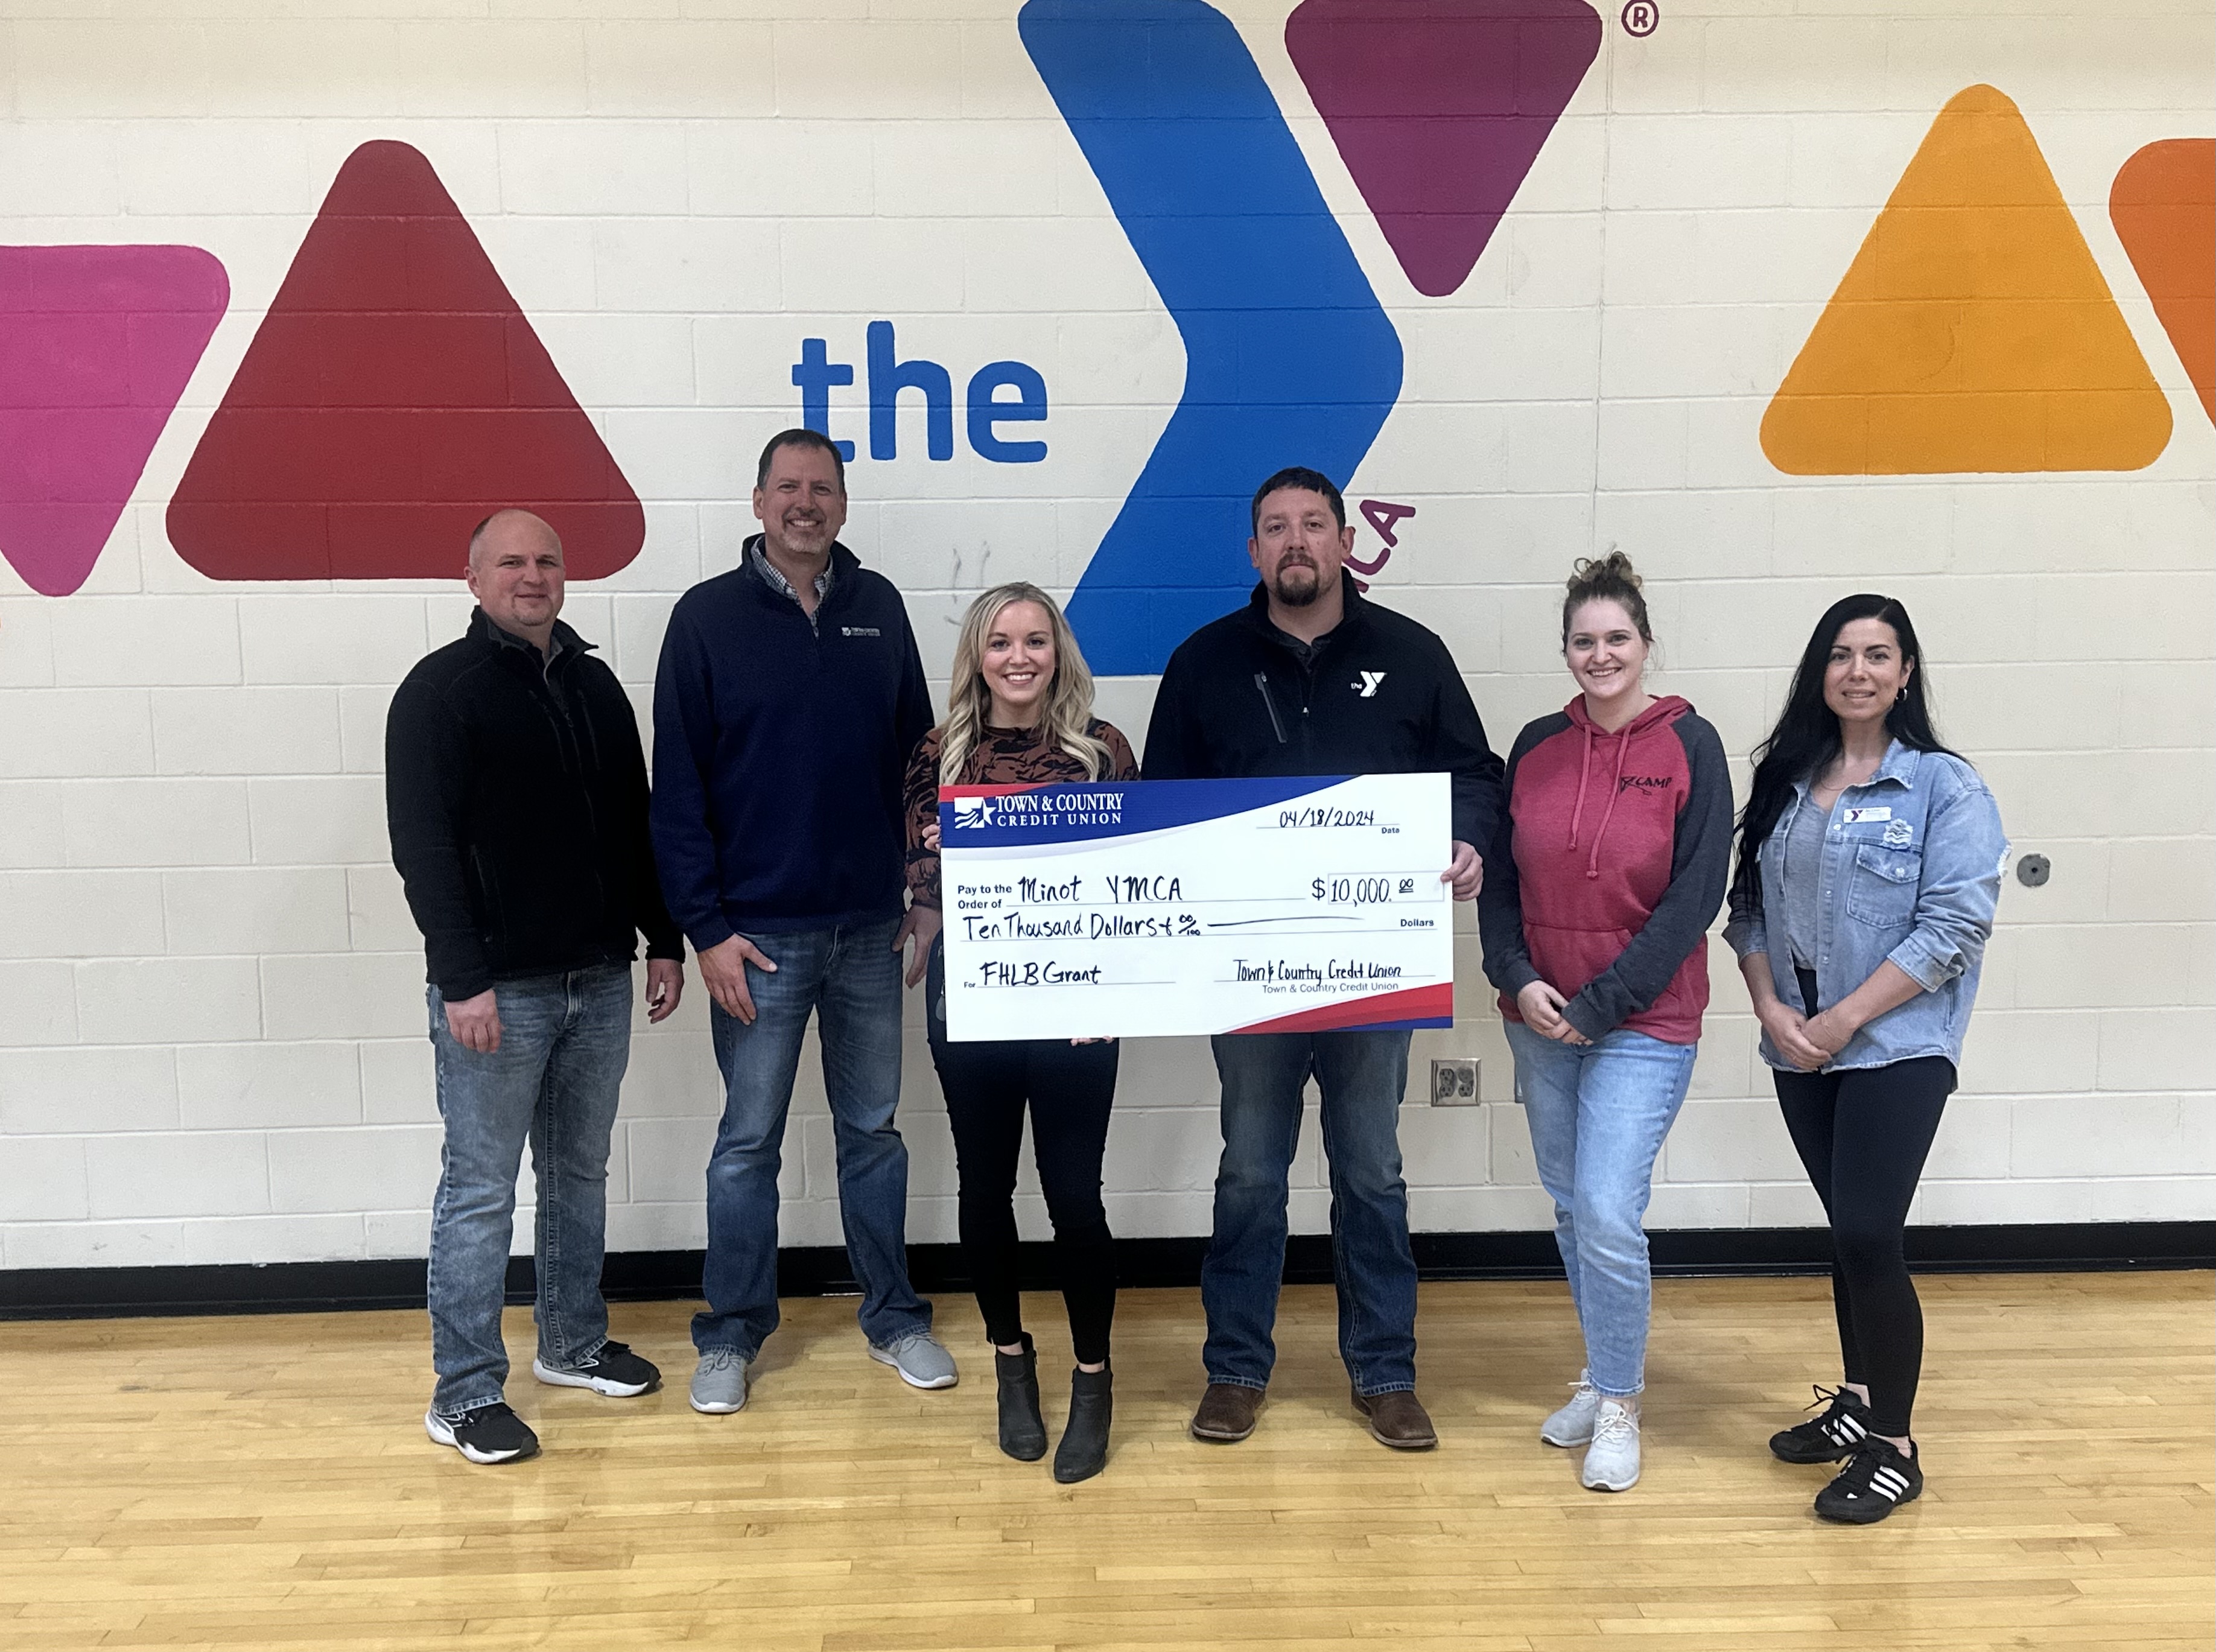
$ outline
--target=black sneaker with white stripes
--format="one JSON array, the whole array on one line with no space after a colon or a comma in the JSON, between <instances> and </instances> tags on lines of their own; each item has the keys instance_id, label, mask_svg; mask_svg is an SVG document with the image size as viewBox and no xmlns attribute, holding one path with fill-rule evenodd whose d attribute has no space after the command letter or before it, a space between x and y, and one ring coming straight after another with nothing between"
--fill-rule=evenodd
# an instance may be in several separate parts
<instances>
[{"instance_id":1,"label":"black sneaker with white stripes","mask_svg":"<svg viewBox=\"0 0 2216 1652\"><path fill-rule=\"evenodd\" d=\"M494 1465L537 1456L540 1446L533 1431L503 1402L481 1405L454 1416L444 1416L434 1409L425 1415L428 1436L438 1444L455 1447L469 1462Z\"/></svg>"},{"instance_id":2,"label":"black sneaker with white stripes","mask_svg":"<svg viewBox=\"0 0 2216 1652\"><path fill-rule=\"evenodd\" d=\"M610 1340L590 1358L567 1367L553 1367L535 1358L532 1367L534 1377L542 1384L585 1388L607 1397L631 1397L653 1391L660 1387L660 1372L654 1365L632 1353L627 1345Z\"/></svg>"},{"instance_id":3,"label":"black sneaker with white stripes","mask_svg":"<svg viewBox=\"0 0 2216 1652\"><path fill-rule=\"evenodd\" d=\"M1923 1490L1924 1478L1917 1458L1905 1456L1889 1441L1872 1435L1862 1442L1843 1470L1813 1500L1816 1515L1831 1522L1857 1525L1875 1523L1888 1517L1899 1505L1915 1500Z\"/></svg>"},{"instance_id":4,"label":"black sneaker with white stripes","mask_svg":"<svg viewBox=\"0 0 2216 1652\"><path fill-rule=\"evenodd\" d=\"M1829 1403L1822 1415L1772 1435L1768 1444L1772 1453L1782 1461L1799 1465L1836 1462L1852 1455L1868 1435L1869 1409L1848 1389L1833 1390L1815 1384L1816 1400L1812 1406Z\"/></svg>"}]
</instances>

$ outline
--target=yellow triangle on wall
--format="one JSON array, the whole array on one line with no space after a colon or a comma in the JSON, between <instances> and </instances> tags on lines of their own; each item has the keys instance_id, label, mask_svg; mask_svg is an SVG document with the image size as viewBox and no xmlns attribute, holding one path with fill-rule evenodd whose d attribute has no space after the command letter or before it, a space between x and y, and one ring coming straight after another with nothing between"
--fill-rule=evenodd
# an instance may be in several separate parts
<instances>
[{"instance_id":1,"label":"yellow triangle on wall","mask_svg":"<svg viewBox=\"0 0 2216 1652\"><path fill-rule=\"evenodd\" d=\"M2139 469L2159 456L2171 435L2171 406L2142 356L2028 126L2013 102L1994 88L1979 84L1954 96L1935 121L1764 414L1760 440L1770 461L1787 473L1835 475Z\"/></svg>"}]
</instances>

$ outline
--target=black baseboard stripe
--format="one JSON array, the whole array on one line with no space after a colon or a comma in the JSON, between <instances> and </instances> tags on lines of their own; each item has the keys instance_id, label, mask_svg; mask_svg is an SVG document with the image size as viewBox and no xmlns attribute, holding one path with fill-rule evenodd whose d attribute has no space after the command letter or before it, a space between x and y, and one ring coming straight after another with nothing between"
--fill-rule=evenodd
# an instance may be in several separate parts
<instances>
[{"instance_id":1,"label":"black baseboard stripe","mask_svg":"<svg viewBox=\"0 0 2216 1652\"><path fill-rule=\"evenodd\" d=\"M0 1319L109 1317L422 1308L425 1299L423 1261L402 1260L0 1271ZM2216 1221L1967 1225L1910 1229L1906 1253L1917 1272L2059 1271L2216 1267ZM1829 1236L1822 1228L1662 1230L1650 1235L1654 1271L1662 1275L1793 1275L1829 1271ZM1557 1278L1561 1271L1551 1235L1541 1231L1416 1234L1414 1255L1426 1279ZM614 1253L606 1259L603 1285L611 1300L685 1300L700 1295L700 1251ZM1182 1237L1117 1241L1120 1282L1132 1288L1196 1285L1207 1240ZM779 1256L779 1293L797 1297L856 1293L842 1248L787 1248ZM911 1245L910 1270L919 1290L940 1293L966 1291L969 1283L957 1245ZM1324 1236L1295 1236L1289 1244L1284 1278L1290 1284L1329 1282L1330 1243ZM1052 1247L1040 1242L1025 1246L1025 1287L1052 1289ZM529 1302L534 1274L529 1258L512 1259L507 1284L510 1302Z\"/></svg>"}]
</instances>

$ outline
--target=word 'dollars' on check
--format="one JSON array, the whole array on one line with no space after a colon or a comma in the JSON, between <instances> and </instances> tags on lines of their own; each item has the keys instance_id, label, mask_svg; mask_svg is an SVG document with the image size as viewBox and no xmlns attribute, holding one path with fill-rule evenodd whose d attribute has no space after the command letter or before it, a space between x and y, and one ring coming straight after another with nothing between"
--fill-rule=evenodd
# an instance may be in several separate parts
<instances>
[{"instance_id":1,"label":"word 'dollars' on check","mask_svg":"<svg viewBox=\"0 0 2216 1652\"><path fill-rule=\"evenodd\" d=\"M1440 878L1452 855L1448 775L1417 774L942 788L940 803L947 1025L953 1040L1165 1035L1451 1025L1453 1012L1451 891Z\"/></svg>"}]
</instances>

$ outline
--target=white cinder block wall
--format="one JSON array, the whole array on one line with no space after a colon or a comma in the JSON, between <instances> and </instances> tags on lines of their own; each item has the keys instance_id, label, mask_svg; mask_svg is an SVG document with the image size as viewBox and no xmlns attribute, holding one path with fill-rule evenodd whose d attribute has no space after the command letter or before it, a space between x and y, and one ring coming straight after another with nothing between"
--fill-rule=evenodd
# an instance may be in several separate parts
<instances>
[{"instance_id":1,"label":"white cinder block wall","mask_svg":"<svg viewBox=\"0 0 2216 1652\"><path fill-rule=\"evenodd\" d=\"M41 597L0 566L0 1265L7 1268L421 1255L438 1150L418 944L386 857L379 766L391 687L467 616L459 583L222 584L188 569L167 542L165 504L342 160L361 142L399 138L428 156L647 507L646 551L615 577L573 588L568 615L646 704L665 614L680 590L734 558L757 446L799 412L789 372L804 336L859 363L868 321L895 320L902 355L1035 363L1051 387L1044 463L930 462L911 410L899 460L854 464L850 545L901 584L942 693L955 617L981 584L1020 574L1069 591L1154 443L1184 382L1181 342L1017 37L1013 0L166 0L0 3L0 243L179 242L213 250L229 270L232 303L90 581L73 596ZM1675 1L1644 40L1617 23L1468 282L1450 299L1419 299L1401 274L1285 54L1283 0L1228 7L1407 348L1403 395L1347 494L1416 505L1376 590L1447 637L1499 746L1570 692L1556 652L1555 593L1573 557L1620 545L1649 573L1665 687L1693 699L1741 760L1765 728L1807 626L1836 595L1877 586L1906 599L1923 628L1942 730L1991 780L2018 850L2052 857L2046 888L2007 887L1962 1079L1915 1214L1936 1224L2216 1217L2216 896L2211 428L2106 217L2114 170L2144 143L2207 134L2216 18L2200 3ZM1756 439L1766 404L1938 108L1979 81L2020 104L2176 418L2163 457L2134 473L1801 478L1773 469ZM1653 1226L1798 1224L1819 1217L1776 1119L1734 971L1717 946L1715 1010L1653 1205ZM697 977L679 1017L637 1039L609 1185L615 1248L699 1246L703 1166L718 1103ZM1418 1047L1483 1054L1486 1105L1402 1114L1417 1223L1425 1229L1534 1228L1547 1220L1472 934L1462 946L1458 1026ZM1131 1236L1204 1232L1216 1137L1204 1045L1131 1042L1107 1168L1115 1224ZM953 1156L914 1013L902 1118L914 1154L912 1237L953 1237ZM797 1102L784 1181L788 1242L837 1242L829 1123L812 1076ZM1298 1224L1320 1229L1327 1201L1312 1130L1296 1172ZM1152 681L1105 682L1105 712L1138 738ZM837 434L862 435L859 391L834 392Z\"/></svg>"}]
</instances>

